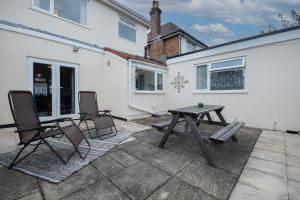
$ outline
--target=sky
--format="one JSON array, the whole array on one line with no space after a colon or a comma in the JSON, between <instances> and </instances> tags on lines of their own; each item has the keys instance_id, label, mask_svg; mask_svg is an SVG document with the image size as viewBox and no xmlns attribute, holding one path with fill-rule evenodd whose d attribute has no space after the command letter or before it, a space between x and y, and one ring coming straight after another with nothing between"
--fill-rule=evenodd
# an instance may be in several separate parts
<instances>
[{"instance_id":1,"label":"sky","mask_svg":"<svg viewBox=\"0 0 300 200\"><path fill-rule=\"evenodd\" d=\"M259 34L262 31L268 31L268 25L272 25L278 29L282 28L278 15L279 13L286 17L291 21L292 21L289 14L292 9L299 13L300 11L300 0L160 0L160 7L163 12L162 15L162 24L169 22L172 22L190 33L201 41L210 46L235 40ZM149 12L152 5L152 0L116 0L141 14L150 20Z\"/></svg>"}]
</instances>

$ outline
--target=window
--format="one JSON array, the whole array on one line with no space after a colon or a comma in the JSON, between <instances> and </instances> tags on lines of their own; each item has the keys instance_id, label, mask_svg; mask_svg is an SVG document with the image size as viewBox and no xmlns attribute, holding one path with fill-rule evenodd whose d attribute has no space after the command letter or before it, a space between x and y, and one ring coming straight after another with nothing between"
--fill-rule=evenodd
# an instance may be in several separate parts
<instances>
[{"instance_id":1,"label":"window","mask_svg":"<svg viewBox=\"0 0 300 200\"><path fill-rule=\"evenodd\" d=\"M136 43L136 25L128 20L124 18L120 17L119 26L119 37L130 41Z\"/></svg>"},{"instance_id":2,"label":"window","mask_svg":"<svg viewBox=\"0 0 300 200\"><path fill-rule=\"evenodd\" d=\"M227 60L209 63L204 65L200 65L196 67L196 90L201 91L237 91L245 89L244 77L245 69L245 59L244 57L238 58Z\"/></svg>"},{"instance_id":3,"label":"window","mask_svg":"<svg viewBox=\"0 0 300 200\"><path fill-rule=\"evenodd\" d=\"M135 74L136 74L135 79L135 85L136 91L141 91L154 92L163 91L164 85L163 77L163 73L153 71L137 68L136 67Z\"/></svg>"},{"instance_id":4,"label":"window","mask_svg":"<svg viewBox=\"0 0 300 200\"><path fill-rule=\"evenodd\" d=\"M191 52L196 50L196 45L190 41L187 41L187 52Z\"/></svg>"},{"instance_id":5,"label":"window","mask_svg":"<svg viewBox=\"0 0 300 200\"><path fill-rule=\"evenodd\" d=\"M41 10L49 12L49 14L69 20L79 24L85 25L86 27L87 23L87 0L33 0L33 7L34 7Z\"/></svg>"}]
</instances>

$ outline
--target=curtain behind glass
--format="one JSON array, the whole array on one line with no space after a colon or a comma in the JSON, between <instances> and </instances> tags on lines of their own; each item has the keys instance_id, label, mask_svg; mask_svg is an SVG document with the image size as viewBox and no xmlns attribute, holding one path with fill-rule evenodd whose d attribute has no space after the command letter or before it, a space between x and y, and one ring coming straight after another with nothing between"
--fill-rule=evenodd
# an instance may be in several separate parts
<instances>
[{"instance_id":1,"label":"curtain behind glass","mask_svg":"<svg viewBox=\"0 0 300 200\"><path fill-rule=\"evenodd\" d=\"M202 90L207 89L207 65L203 65L201 66L197 66L196 75L197 76L196 81L196 89L198 90Z\"/></svg>"}]
</instances>

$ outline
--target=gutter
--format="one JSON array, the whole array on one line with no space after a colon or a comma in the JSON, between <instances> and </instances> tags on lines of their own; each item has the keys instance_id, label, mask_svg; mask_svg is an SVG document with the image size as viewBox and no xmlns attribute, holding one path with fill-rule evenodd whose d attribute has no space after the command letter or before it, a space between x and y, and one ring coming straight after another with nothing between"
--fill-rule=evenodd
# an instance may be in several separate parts
<instances>
[{"instance_id":1,"label":"gutter","mask_svg":"<svg viewBox=\"0 0 300 200\"><path fill-rule=\"evenodd\" d=\"M132 81L131 83L131 74L132 60L128 60L128 106L135 109L148 113L153 115L157 115L157 113L151 110L150 110L143 108L140 107L132 104L132 94L131 87L132 89L131 85Z\"/></svg>"}]
</instances>

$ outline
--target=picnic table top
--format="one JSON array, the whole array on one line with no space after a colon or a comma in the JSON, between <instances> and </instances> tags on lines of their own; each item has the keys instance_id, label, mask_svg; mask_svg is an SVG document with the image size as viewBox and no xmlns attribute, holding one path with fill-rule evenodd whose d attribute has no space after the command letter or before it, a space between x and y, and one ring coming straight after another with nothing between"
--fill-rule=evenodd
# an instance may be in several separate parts
<instances>
[{"instance_id":1,"label":"picnic table top","mask_svg":"<svg viewBox=\"0 0 300 200\"><path fill-rule=\"evenodd\" d=\"M224 107L225 106L215 105L205 105L202 107L198 107L197 105L195 106L185 107L176 109L172 109L167 112L173 113L184 114L189 114L198 115L207 113L218 110L222 110Z\"/></svg>"}]
</instances>

